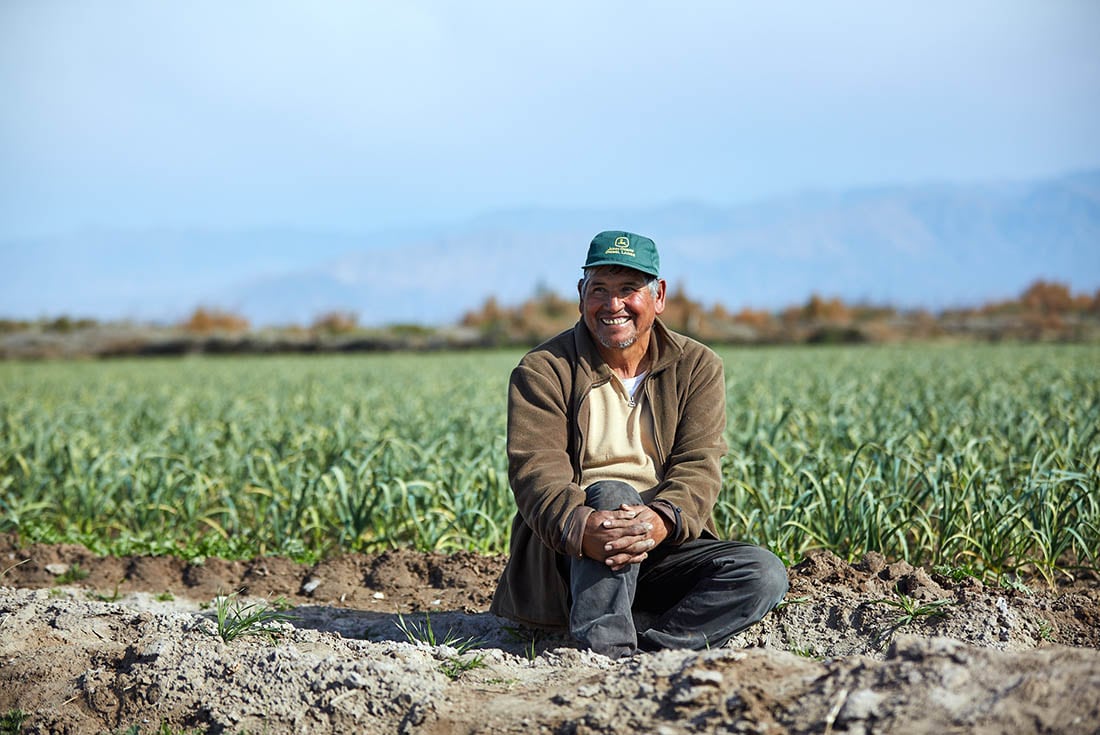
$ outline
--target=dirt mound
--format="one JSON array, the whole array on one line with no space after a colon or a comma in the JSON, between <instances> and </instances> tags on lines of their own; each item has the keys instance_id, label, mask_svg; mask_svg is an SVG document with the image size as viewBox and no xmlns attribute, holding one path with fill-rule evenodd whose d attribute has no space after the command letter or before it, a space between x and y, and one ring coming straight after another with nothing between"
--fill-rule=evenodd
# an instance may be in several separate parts
<instances>
[{"instance_id":1,"label":"dirt mound","mask_svg":"<svg viewBox=\"0 0 1100 735\"><path fill-rule=\"evenodd\" d=\"M20 546L8 536L0 543L0 660L0 717L22 715L25 733L156 732L162 723L177 731L297 733L450 733L927 732L1100 732L1100 586L1094 578L1055 589L990 588L973 579L953 580L872 554L852 566L830 554L815 554L790 570L791 590L785 605L723 649L703 652L667 651L616 662L575 648L562 636L519 628L485 613L503 559L472 554L439 555L402 551L338 557L310 567L279 559L191 564L167 558L99 559L78 546ZM276 602L295 618L273 624L271 636L243 636L227 642L217 635L211 598L243 588L240 600Z\"/></svg>"},{"instance_id":2,"label":"dirt mound","mask_svg":"<svg viewBox=\"0 0 1100 735\"><path fill-rule=\"evenodd\" d=\"M0 534L0 571L11 566L0 582L9 586L31 588L55 586L60 581L99 591L162 593L204 601L236 591L249 596L272 599L283 598L292 604L320 604L392 612L408 612L433 608L475 611L486 609L506 560L503 556L483 556L467 552L426 554L408 550L393 550L374 555L358 554L340 555L309 566L272 556L244 562L210 558L188 562L172 557L100 557L78 545L19 544L15 536Z\"/></svg>"}]
</instances>

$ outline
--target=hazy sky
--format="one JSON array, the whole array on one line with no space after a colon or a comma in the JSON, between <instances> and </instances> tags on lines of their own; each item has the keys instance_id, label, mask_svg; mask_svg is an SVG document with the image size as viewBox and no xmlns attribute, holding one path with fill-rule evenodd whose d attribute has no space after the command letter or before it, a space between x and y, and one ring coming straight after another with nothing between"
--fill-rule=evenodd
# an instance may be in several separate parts
<instances>
[{"instance_id":1,"label":"hazy sky","mask_svg":"<svg viewBox=\"0 0 1100 735\"><path fill-rule=\"evenodd\" d=\"M214 227L291 226L355 232L469 217L488 211L530 206L644 206L676 199L736 203L808 189L935 181L999 180L1054 175L1100 165L1100 3L1093 0L858 2L392 2L81 2L0 0L0 240L98 227Z\"/></svg>"}]
</instances>

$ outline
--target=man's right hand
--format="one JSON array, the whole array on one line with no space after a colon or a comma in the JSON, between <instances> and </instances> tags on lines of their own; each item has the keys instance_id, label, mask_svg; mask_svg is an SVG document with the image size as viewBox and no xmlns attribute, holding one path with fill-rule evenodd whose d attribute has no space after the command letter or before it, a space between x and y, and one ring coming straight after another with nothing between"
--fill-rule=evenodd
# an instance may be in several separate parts
<instances>
[{"instance_id":1,"label":"man's right hand","mask_svg":"<svg viewBox=\"0 0 1100 735\"><path fill-rule=\"evenodd\" d=\"M665 530L663 519L655 512L644 506L622 506L619 510L603 511L594 511L588 516L582 542L582 550L585 557L601 562L616 571L630 564L641 563L659 542L654 533Z\"/></svg>"}]
</instances>

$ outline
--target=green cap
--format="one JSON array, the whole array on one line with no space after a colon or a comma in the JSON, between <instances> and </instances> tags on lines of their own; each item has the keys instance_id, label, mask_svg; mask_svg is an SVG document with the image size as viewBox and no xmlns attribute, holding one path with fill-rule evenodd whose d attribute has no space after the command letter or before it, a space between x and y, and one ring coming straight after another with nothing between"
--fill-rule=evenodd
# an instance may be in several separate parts
<instances>
[{"instance_id":1,"label":"green cap","mask_svg":"<svg viewBox=\"0 0 1100 735\"><path fill-rule=\"evenodd\" d=\"M655 277L659 275L660 260L654 241L647 237L624 231L605 231L596 235L590 245L584 268L607 265L622 265L646 273Z\"/></svg>"}]
</instances>

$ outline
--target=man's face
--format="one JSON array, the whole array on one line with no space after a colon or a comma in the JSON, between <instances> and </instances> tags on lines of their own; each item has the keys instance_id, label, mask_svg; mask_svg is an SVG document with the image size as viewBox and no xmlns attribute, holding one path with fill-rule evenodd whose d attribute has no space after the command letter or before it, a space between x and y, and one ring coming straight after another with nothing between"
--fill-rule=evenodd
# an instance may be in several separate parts
<instances>
[{"instance_id":1,"label":"man's face","mask_svg":"<svg viewBox=\"0 0 1100 735\"><path fill-rule=\"evenodd\" d=\"M580 309L585 325L600 344L609 349L626 349L640 341L648 347L649 334L656 316L663 312L665 305L665 282L659 279L656 297L646 285L648 278L645 274L629 268L604 266L595 268L586 282L581 280Z\"/></svg>"}]
</instances>

